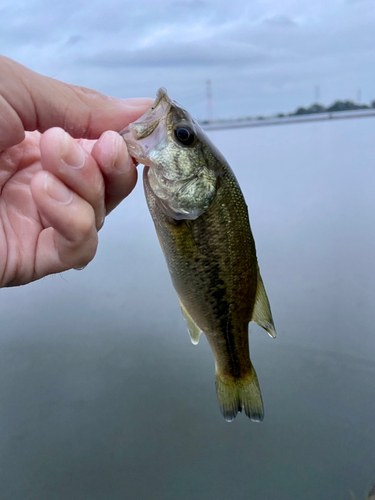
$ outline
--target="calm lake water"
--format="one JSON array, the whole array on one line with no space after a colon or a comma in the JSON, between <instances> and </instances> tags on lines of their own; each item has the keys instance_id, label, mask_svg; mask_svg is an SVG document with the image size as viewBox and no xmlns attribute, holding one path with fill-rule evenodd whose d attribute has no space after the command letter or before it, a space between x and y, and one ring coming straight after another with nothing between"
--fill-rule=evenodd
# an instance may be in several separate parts
<instances>
[{"instance_id":1,"label":"calm lake water","mask_svg":"<svg viewBox=\"0 0 375 500\"><path fill-rule=\"evenodd\" d=\"M84 271L53 276L24 287L1 290L0 373L0 499L9 500L121 500L125 499L188 500L249 500L349 500L351 491L361 500L375 481L375 140L375 118L215 132L209 134L233 167L246 197L264 280L279 336L274 340L253 323L250 329L251 352L262 390L266 411L264 423L253 423L241 414L229 425L220 414L214 388L214 359L204 336L197 347L191 344L146 205L140 182L133 194L105 221L96 258Z\"/></svg>"}]
</instances>

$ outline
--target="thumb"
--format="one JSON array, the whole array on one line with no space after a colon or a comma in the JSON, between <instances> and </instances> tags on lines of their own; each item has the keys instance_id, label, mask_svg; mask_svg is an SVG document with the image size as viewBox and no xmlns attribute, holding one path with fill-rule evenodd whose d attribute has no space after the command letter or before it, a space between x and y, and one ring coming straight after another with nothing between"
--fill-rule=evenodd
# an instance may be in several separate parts
<instances>
[{"instance_id":1,"label":"thumb","mask_svg":"<svg viewBox=\"0 0 375 500\"><path fill-rule=\"evenodd\" d=\"M43 132L49 128L57 126L63 128L73 137L96 139L106 130L113 130L118 131L137 119L151 106L153 100L146 98L124 100L109 97L90 89L64 83L37 73L1 55L0 58L0 151L21 142L24 137L24 132L37 130Z\"/></svg>"}]
</instances>

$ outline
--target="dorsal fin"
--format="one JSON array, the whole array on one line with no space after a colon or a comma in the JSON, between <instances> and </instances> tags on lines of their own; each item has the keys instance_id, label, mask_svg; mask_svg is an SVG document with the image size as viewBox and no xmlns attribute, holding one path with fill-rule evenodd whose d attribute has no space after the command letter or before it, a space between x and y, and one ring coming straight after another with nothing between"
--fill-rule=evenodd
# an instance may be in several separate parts
<instances>
[{"instance_id":1,"label":"dorsal fin","mask_svg":"<svg viewBox=\"0 0 375 500\"><path fill-rule=\"evenodd\" d=\"M257 288L254 308L253 313L251 320L263 328L268 332L271 337L275 338L277 336L273 320L269 302L260 273L258 266Z\"/></svg>"},{"instance_id":2,"label":"dorsal fin","mask_svg":"<svg viewBox=\"0 0 375 500\"><path fill-rule=\"evenodd\" d=\"M179 300L180 306L184 317L187 324L188 330L190 334L191 342L196 346L199 342L200 336L202 332L200 329L191 317L190 315L183 304L179 298Z\"/></svg>"}]
</instances>

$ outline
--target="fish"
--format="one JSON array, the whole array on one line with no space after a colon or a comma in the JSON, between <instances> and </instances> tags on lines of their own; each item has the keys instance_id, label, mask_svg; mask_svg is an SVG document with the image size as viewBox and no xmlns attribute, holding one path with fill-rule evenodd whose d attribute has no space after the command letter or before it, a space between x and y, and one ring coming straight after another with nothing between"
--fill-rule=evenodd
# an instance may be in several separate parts
<instances>
[{"instance_id":1,"label":"fish","mask_svg":"<svg viewBox=\"0 0 375 500\"><path fill-rule=\"evenodd\" d=\"M255 245L250 225L247 205L239 185L229 164L188 111L170 99L165 88L160 88L152 106L144 115L120 132L127 145L129 153L136 162L144 165L143 180L146 199L169 271L193 344L198 344L201 334L205 334L215 358L216 390L221 413L227 421L232 421L241 410L253 421L262 421L264 417L263 403L256 371L250 359L248 324L253 321L263 328L272 338L277 337L269 302L259 270Z\"/></svg>"}]
</instances>

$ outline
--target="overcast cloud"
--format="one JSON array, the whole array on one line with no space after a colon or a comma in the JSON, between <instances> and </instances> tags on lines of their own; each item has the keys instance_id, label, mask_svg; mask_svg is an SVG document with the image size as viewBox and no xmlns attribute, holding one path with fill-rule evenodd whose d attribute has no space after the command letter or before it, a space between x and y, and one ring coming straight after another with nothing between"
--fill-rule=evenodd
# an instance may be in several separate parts
<instances>
[{"instance_id":1,"label":"overcast cloud","mask_svg":"<svg viewBox=\"0 0 375 500\"><path fill-rule=\"evenodd\" d=\"M315 85L319 85L321 102L327 104L338 98L356 100L359 89L364 102L375 99L375 2L371 0L265 0L261 1L217 0L146 0L137 2L69 0L57 3L45 0L18 1L0 0L0 52L42 73L68 82L87 86L118 97L155 95L158 86L165 86L172 97L183 104L199 118L205 118L205 81L212 79L215 117L229 117L288 111L313 102Z\"/></svg>"}]
</instances>

